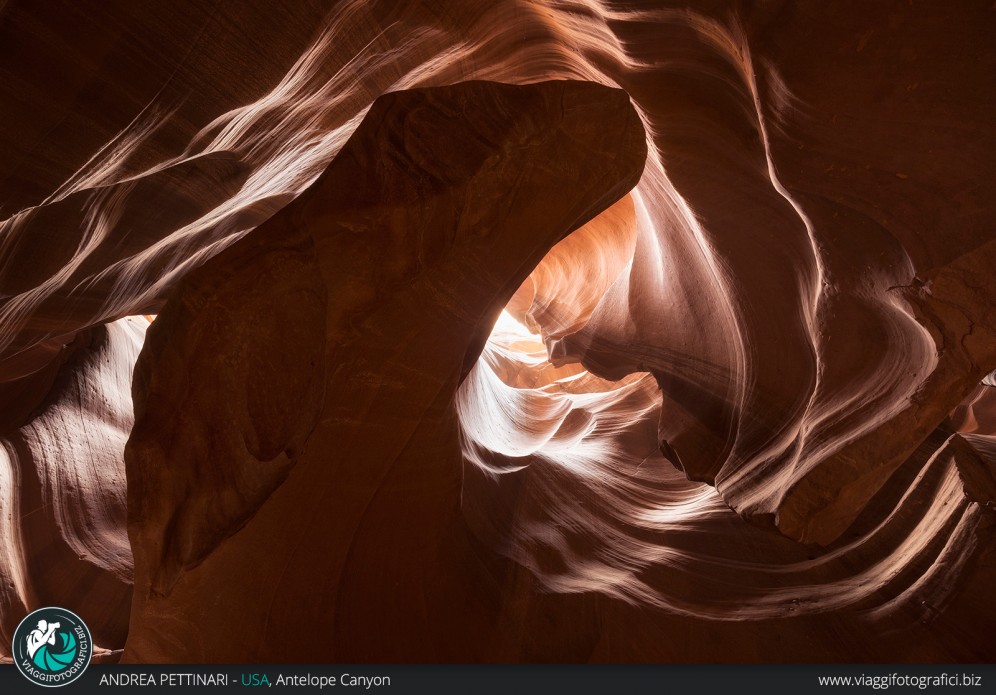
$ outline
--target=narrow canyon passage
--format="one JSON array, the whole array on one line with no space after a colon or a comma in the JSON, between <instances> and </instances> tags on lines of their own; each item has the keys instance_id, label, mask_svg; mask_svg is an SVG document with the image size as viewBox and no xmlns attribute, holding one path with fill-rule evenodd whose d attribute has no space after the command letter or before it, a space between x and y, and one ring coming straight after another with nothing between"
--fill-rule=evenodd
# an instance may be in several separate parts
<instances>
[{"instance_id":1,"label":"narrow canyon passage","mask_svg":"<svg viewBox=\"0 0 996 695\"><path fill-rule=\"evenodd\" d=\"M651 661L991 661L996 654L996 381L996 207L985 183L992 181L996 15L988 3L637 3L609 0L466 2L335 2L158 8L123 2L35 4L13 0L0 8L0 512L0 651L6 657L14 628L34 607L64 605L87 619L101 659L126 662ZM323 637L303 644L290 638L305 620Z\"/></svg>"}]
</instances>

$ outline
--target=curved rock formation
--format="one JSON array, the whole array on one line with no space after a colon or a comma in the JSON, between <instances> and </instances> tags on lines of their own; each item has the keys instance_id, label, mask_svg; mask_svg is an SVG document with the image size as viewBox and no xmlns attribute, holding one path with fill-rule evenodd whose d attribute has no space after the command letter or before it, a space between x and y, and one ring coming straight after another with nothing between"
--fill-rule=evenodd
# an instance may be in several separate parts
<instances>
[{"instance_id":1,"label":"curved rock formation","mask_svg":"<svg viewBox=\"0 0 996 695\"><path fill-rule=\"evenodd\" d=\"M128 659L293 658L265 640L220 654L186 636L188 623L149 623L167 605L191 617L213 581L335 575L336 595L362 597L360 604L319 606L338 620L329 648L342 659L985 661L993 658L993 378L996 360L995 207L983 184L993 178L993 13L988 3L637 3L612 0L291 4L275 13L270 2L162 9L122 2L34 4L12 0L0 12L0 407L5 473L0 473L0 626L8 632L28 609L60 600L84 615L102 647L124 647L133 544L138 564ZM646 132L645 172L632 191L564 158L551 157L542 189L509 196L515 177L462 187L488 145L432 118L364 137L432 172L401 201L316 202L337 174L360 191L397 162L338 159L372 104L395 104L394 124L425 89L471 80L519 84L578 79L625 90ZM371 500L360 527L323 541L351 554L334 569L275 561L251 567L232 549L258 535L288 547L285 514L304 514L318 495L300 461L355 450L370 473L393 460L396 433L436 427L447 445L425 446L420 461L462 492L456 503L421 478ZM507 248L488 236L475 253L438 267L426 263L458 242L425 235L466 207L494 217L528 204L548 221L595 183L607 187L589 213L608 208L539 258L576 220L506 230L517 240ZM437 422L410 404L428 386L413 372L385 373L395 358L384 349L341 364L329 356L348 340L415 350L423 372L444 374L455 403L434 403ZM379 649L377 625L361 630L359 608L376 597L408 617L398 634L418 635L418 654ZM369 551L403 520L411 547L445 547L468 574L418 575L430 560ZM133 315L162 311L134 391L141 413L125 491L121 442L132 427L128 379L141 339ZM324 249L310 237L333 223L360 230L371 213L397 232L390 245ZM228 598L254 596L242 620L279 631L302 600L290 592L267 602L232 585ZM455 302L460 291L481 299L476 320L417 333L423 313ZM596 162L619 149L611 131L594 129L563 149ZM397 605L470 593L466 604L420 620ZM356 403L335 419L339 440L310 443L328 424L328 404L350 396ZM396 302L428 272L444 301ZM496 134L505 120L487 109L474 118ZM376 337L357 315L385 311ZM359 519L361 494L335 513ZM144 459L175 462L175 469L135 468ZM507 311L485 346L490 325L507 299ZM135 522L125 543L124 499ZM352 392L328 391L349 373ZM298 474L301 498L285 499ZM395 575L409 593L389 593ZM530 127L553 138L543 118Z\"/></svg>"},{"instance_id":2,"label":"curved rock formation","mask_svg":"<svg viewBox=\"0 0 996 695\"><path fill-rule=\"evenodd\" d=\"M136 594L125 660L201 662L405 660L487 658L491 606L485 569L472 561L472 546L460 524L461 459L452 401L459 382L475 361L497 313L550 246L637 184L646 155L644 132L625 92L587 83L564 81L521 87L482 82L392 93L379 98L325 173L308 191L262 226L183 279L152 327L136 372L136 421L127 450L129 526L136 562ZM275 603L274 611L243 611L249 596ZM301 624L332 639L300 641ZM390 577L390 591L370 590L370 577ZM572 179L570 194L555 195L566 178ZM447 633L464 635L459 642L442 639Z\"/></svg>"},{"instance_id":3,"label":"curved rock formation","mask_svg":"<svg viewBox=\"0 0 996 695\"><path fill-rule=\"evenodd\" d=\"M130 317L77 335L44 403L26 423L2 436L0 455L3 503L0 519L0 612L3 644L8 645L22 616L41 605L87 606L87 621L98 647L121 647L127 634L132 580L132 554L126 531L124 448L132 426L131 371L144 340L146 320Z\"/></svg>"}]
</instances>

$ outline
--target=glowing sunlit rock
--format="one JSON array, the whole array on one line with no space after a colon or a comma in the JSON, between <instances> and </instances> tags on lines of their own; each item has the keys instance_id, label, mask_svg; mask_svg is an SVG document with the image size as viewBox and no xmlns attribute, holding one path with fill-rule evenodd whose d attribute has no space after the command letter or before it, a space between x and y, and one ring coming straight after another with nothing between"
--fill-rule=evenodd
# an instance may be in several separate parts
<instances>
[{"instance_id":1,"label":"glowing sunlit rock","mask_svg":"<svg viewBox=\"0 0 996 695\"><path fill-rule=\"evenodd\" d=\"M421 451L425 463L462 460L455 527L474 534L452 561L486 569L446 583L427 573L425 583L450 598L480 587L491 611L470 640L455 616L470 610L456 600L416 640L428 661L476 644L493 660L993 661L995 624L992 486L996 341L993 181L992 9L983 3L631 3L596 0L287 3L183 4L8 2L0 14L0 423L0 562L3 630L41 602L64 602L96 622L99 645L120 648L127 623L129 563L119 524L125 492L120 445L132 422L126 386L139 339L119 319L165 311L148 330L171 333L163 303L184 279L298 200L328 168L379 95L482 78L518 85L567 78L625 89L646 131L647 165L635 189L561 241L541 263L539 251L508 270L512 253L493 240L493 253L430 270L416 224L369 248L357 243L341 303L394 312L377 337L398 351L420 338L437 346L417 357L420 368L455 363L464 380L448 422L461 446ZM304 292L289 300L259 272L238 293L260 316L220 314L163 373L188 371L199 384L246 396L200 410L178 406L141 436L166 436L187 473L130 493L162 547L145 546L140 588L162 592L256 521L251 510L290 481L322 376L282 348L324 336ZM398 307L382 281L431 271L437 293L462 302L462 279L504 274L489 315L464 330L445 323L412 336L425 306ZM360 462L390 458L379 446L419 418L400 386L376 408L355 404L335 416L342 429L320 455L373 442ZM482 143L454 129L416 123L393 143L443 178ZM444 207L435 187L413 188L397 208L514 210L536 192L510 172ZM404 547L390 563L356 552L343 595L390 598L390 582L409 557ZM432 546L440 529L421 526L399 506L371 500L358 546L402 524L408 547ZM383 630L351 614L333 640L367 656ZM132 656L166 657L164 644L182 642L173 658L196 658L197 642L150 635L141 620ZM254 593L247 619L287 620L302 596ZM221 573L235 578L315 569L277 559L260 569L232 556ZM556 205L597 172L573 165L535 206ZM187 475L200 459L182 450L239 450L235 462L206 467L203 490ZM622 146L610 127L570 145L610 161ZM325 363L361 384L394 354L381 350L362 363ZM304 288L313 286L306 248L284 247L288 264ZM236 339L258 351L255 363L212 358ZM335 316L342 341L361 334L359 310ZM429 484L414 475L405 493L431 508ZM25 516L22 500L45 489L45 506ZM286 390L271 395L266 370L284 371ZM508 314L485 347L485 336L505 299ZM292 308L310 319L267 324ZM464 217L485 238L495 228ZM523 143L514 155L539 166ZM526 224L515 235L541 235Z\"/></svg>"}]
</instances>

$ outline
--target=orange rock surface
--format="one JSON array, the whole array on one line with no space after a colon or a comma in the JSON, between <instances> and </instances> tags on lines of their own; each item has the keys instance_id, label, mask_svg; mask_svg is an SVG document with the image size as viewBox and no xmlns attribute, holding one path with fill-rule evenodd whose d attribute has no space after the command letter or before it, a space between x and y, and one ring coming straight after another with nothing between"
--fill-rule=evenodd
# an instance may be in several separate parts
<instances>
[{"instance_id":1,"label":"orange rock surface","mask_svg":"<svg viewBox=\"0 0 996 695\"><path fill-rule=\"evenodd\" d=\"M0 633L8 635L26 611L56 602L84 615L98 644L131 660L870 661L991 661L996 654L995 522L996 206L991 198L996 16L987 2L685 3L616 0L388 2L190 4L9 2L0 7L0 548ZM285 641L307 609L319 617L321 638L295 654Z\"/></svg>"}]
</instances>

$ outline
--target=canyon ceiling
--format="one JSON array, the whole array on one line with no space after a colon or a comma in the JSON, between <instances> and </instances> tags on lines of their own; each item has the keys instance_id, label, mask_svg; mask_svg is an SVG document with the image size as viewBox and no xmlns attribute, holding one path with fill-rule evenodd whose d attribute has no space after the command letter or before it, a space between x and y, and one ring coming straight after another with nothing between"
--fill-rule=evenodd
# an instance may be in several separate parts
<instances>
[{"instance_id":1,"label":"canyon ceiling","mask_svg":"<svg viewBox=\"0 0 996 695\"><path fill-rule=\"evenodd\" d=\"M131 662L830 661L992 662L996 656L996 201L990 190L996 173L996 12L990 2L656 2L597 0L94 3L0 1L0 651L29 610L63 605L86 619L103 660Z\"/></svg>"}]
</instances>

